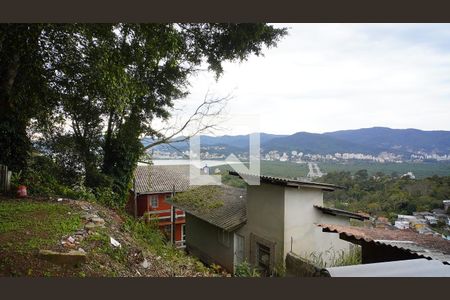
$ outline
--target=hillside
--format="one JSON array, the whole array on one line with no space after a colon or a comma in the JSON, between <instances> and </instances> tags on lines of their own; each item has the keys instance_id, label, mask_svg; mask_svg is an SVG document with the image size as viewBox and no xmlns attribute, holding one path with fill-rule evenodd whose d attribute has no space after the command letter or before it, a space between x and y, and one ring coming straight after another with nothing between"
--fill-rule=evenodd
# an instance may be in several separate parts
<instances>
[{"instance_id":1,"label":"hillside","mask_svg":"<svg viewBox=\"0 0 450 300\"><path fill-rule=\"evenodd\" d=\"M272 150L285 151L290 151L294 150L306 153L322 154L326 154L338 152L353 152L372 153L373 149L367 147L363 144L358 144L348 141L324 135L304 132L299 132L289 136L276 138L270 140L261 144L265 152Z\"/></svg>"},{"instance_id":2,"label":"hillside","mask_svg":"<svg viewBox=\"0 0 450 300\"><path fill-rule=\"evenodd\" d=\"M264 153L275 150L282 152L297 151L314 154L354 153L360 153L377 155L384 151L408 156L408 154L422 152L429 154L435 153L441 155L450 153L450 131L426 131L415 129L394 129L383 127L374 127L351 130L344 130L320 134L304 132L298 132L291 135L278 135L261 133L260 138L261 146ZM201 135L201 146L209 151L212 146L217 146L221 149L212 149L217 153L225 154L245 152L248 151L249 139L249 135L240 135L232 136L228 135L220 136L211 136ZM183 151L187 150L189 146L188 142L176 142L172 144L178 149ZM175 151L172 147L166 145L162 145L155 148L156 150L172 152ZM144 145L149 142L143 140Z\"/></svg>"},{"instance_id":3,"label":"hillside","mask_svg":"<svg viewBox=\"0 0 450 300\"><path fill-rule=\"evenodd\" d=\"M76 200L22 199L0 198L0 276L111 277L121 277L214 276L213 272L196 259L165 245L158 231L148 230L148 225L133 220L95 203Z\"/></svg>"},{"instance_id":4,"label":"hillside","mask_svg":"<svg viewBox=\"0 0 450 300\"><path fill-rule=\"evenodd\" d=\"M425 131L414 129L394 129L383 127L372 127L374 128L369 128L353 130L347 130L325 133L323 135L336 138L345 141L351 142L369 147L377 151L384 150L406 152L415 152L422 151L427 153L448 154L450 151L450 131Z\"/></svg>"}]
</instances>

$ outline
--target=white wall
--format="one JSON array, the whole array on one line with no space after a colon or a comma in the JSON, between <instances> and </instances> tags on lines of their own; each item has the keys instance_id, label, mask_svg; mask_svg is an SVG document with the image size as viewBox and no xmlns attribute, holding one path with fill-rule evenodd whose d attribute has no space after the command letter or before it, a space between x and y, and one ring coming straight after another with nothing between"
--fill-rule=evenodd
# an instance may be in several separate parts
<instances>
[{"instance_id":1,"label":"white wall","mask_svg":"<svg viewBox=\"0 0 450 300\"><path fill-rule=\"evenodd\" d=\"M245 258L251 262L250 254L250 234L252 233L257 236L275 243L275 258L284 259L282 255L284 252L284 188L281 186L263 183L259 186L247 186L247 224L236 231L245 238L244 247Z\"/></svg>"},{"instance_id":2,"label":"white wall","mask_svg":"<svg viewBox=\"0 0 450 300\"><path fill-rule=\"evenodd\" d=\"M324 233L320 227L315 225L319 223L349 225L349 219L344 217L334 216L322 213L319 209L314 208L314 205L323 206L323 194L322 190L309 188L285 188L285 201L284 210L285 214L284 249L284 257L291 249L291 236L292 238L292 251L306 259L312 253L318 255L321 253L325 260L329 262L333 252L342 251L340 250L348 251L350 247L350 243L341 240L338 234Z\"/></svg>"}]
</instances>

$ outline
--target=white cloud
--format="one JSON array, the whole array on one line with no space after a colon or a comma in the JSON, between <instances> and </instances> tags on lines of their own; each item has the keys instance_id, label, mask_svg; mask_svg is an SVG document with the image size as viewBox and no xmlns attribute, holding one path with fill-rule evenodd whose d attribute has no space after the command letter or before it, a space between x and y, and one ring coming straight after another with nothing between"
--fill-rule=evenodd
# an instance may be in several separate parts
<instances>
[{"instance_id":1,"label":"white cloud","mask_svg":"<svg viewBox=\"0 0 450 300\"><path fill-rule=\"evenodd\" d=\"M289 35L280 42L277 48L267 49L264 57L253 56L243 63L226 63L224 75L216 83L212 74L204 72L192 79L191 95L185 100L191 108L202 99L208 89L218 96L232 93L234 97L227 109L227 122L221 126L228 128L217 134L241 134L260 130L265 132L289 134L300 131L320 132L376 126L386 126L394 128L417 128L427 130L439 129L450 130L450 46L450 25L428 24L286 24L290 28ZM233 114L258 114L261 121L255 128L248 126L247 131L233 124Z\"/></svg>"}]
</instances>

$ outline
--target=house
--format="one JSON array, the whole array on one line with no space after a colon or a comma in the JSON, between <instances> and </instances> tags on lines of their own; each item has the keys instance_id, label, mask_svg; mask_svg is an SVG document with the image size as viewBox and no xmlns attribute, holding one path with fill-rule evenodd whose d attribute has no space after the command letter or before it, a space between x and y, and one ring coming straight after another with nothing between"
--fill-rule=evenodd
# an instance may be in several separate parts
<instances>
[{"instance_id":1,"label":"house","mask_svg":"<svg viewBox=\"0 0 450 300\"><path fill-rule=\"evenodd\" d=\"M236 265L246 261L259 268L262 273L269 274L282 265L288 252L294 252L305 257L312 255L323 255L324 260L330 260L333 251L346 251L350 250L350 244L332 236L325 237L314 223L325 222L348 225L349 219L366 220L367 216L336 209L323 207L323 191L334 191L338 186L327 184L265 176L259 176L260 185L249 185L246 190L223 185L216 187L215 194L196 191L197 195L207 195L205 202L210 203L199 205L199 201L180 201L177 195L171 201L176 207L186 212L186 250L208 264L219 264L229 271L234 272ZM220 200L220 205L211 205L210 201ZM231 175L240 176L234 172L230 172ZM208 189L208 187L200 187L197 189Z\"/></svg>"},{"instance_id":2,"label":"house","mask_svg":"<svg viewBox=\"0 0 450 300\"><path fill-rule=\"evenodd\" d=\"M432 216L424 216L425 219L428 224L432 225L436 225L438 223L438 219L436 217Z\"/></svg>"},{"instance_id":3,"label":"house","mask_svg":"<svg viewBox=\"0 0 450 300\"><path fill-rule=\"evenodd\" d=\"M445 212L450 212L449 208L450 206L450 200L443 200L443 203Z\"/></svg>"},{"instance_id":4,"label":"house","mask_svg":"<svg viewBox=\"0 0 450 300\"><path fill-rule=\"evenodd\" d=\"M184 247L185 237L185 215L184 211L174 208L168 201L175 193L186 191L189 187L189 165L138 165L135 171L134 182L127 205L127 209L130 214L136 215L136 217L143 217L147 220L156 217L159 227L168 240L172 241L177 247Z\"/></svg>"}]
</instances>

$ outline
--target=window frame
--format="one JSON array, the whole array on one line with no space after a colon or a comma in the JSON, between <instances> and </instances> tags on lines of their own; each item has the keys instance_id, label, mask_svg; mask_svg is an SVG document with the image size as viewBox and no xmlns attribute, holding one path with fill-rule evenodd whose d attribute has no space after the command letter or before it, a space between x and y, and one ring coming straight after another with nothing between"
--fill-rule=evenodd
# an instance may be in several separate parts
<instances>
[{"instance_id":1,"label":"window frame","mask_svg":"<svg viewBox=\"0 0 450 300\"><path fill-rule=\"evenodd\" d=\"M158 208L159 206L159 199L158 195L150 195L150 205L152 209L154 208ZM156 206L153 205L153 201L156 200Z\"/></svg>"}]
</instances>

